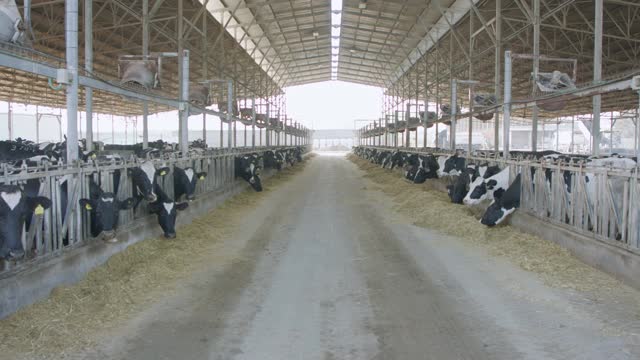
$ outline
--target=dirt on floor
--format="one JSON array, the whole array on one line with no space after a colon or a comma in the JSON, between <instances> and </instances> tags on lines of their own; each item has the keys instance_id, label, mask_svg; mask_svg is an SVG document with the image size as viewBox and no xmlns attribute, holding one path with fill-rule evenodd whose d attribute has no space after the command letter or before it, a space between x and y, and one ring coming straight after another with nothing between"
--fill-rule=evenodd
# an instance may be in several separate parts
<instances>
[{"instance_id":1,"label":"dirt on floor","mask_svg":"<svg viewBox=\"0 0 640 360\"><path fill-rule=\"evenodd\" d=\"M372 182L371 190L378 190L391 197L394 202L393 207L404 219L418 226L437 230L485 247L493 254L505 257L523 269L539 274L546 284L554 287L596 292L605 294L611 290L624 288L631 292L636 292L610 276L585 264L570 254L567 250L552 242L520 231L507 225L490 228L480 223L467 206L451 203L446 193L435 190L428 184L417 185L401 179L398 174L371 163L352 154L348 158L365 172L364 177Z\"/></svg>"},{"instance_id":2,"label":"dirt on floor","mask_svg":"<svg viewBox=\"0 0 640 360\"><path fill-rule=\"evenodd\" d=\"M190 276L194 270L206 263L229 261L223 252L216 252L222 241L230 236L242 220L239 215L254 207L270 192L304 169L309 157L305 161L284 169L263 182L263 193L257 193L249 189L229 199L219 207L189 224L178 228L176 239L170 240L161 237L145 240L130 246L124 251L113 256L103 265L94 269L79 283L54 289L48 298L25 308L0 322L0 359L7 359L43 357L61 359L68 353L73 353L92 346L97 342L96 335L116 327L131 318L148 304L170 294L174 291L179 281Z\"/></svg>"}]
</instances>

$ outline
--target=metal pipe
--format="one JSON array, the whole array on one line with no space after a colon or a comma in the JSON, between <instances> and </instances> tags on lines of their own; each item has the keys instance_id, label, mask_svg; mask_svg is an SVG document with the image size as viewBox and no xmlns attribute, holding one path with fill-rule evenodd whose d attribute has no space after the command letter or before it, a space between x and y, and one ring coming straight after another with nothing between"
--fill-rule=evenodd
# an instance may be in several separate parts
<instances>
[{"instance_id":1,"label":"metal pipe","mask_svg":"<svg viewBox=\"0 0 640 360\"><path fill-rule=\"evenodd\" d=\"M67 126L67 160L68 164L72 164L77 161L79 157L78 150L78 95L79 91L78 60L78 26L79 16L78 11L79 5L78 0L65 0L65 26L66 68L71 82L66 87Z\"/></svg>"},{"instance_id":2,"label":"metal pipe","mask_svg":"<svg viewBox=\"0 0 640 360\"><path fill-rule=\"evenodd\" d=\"M603 25L603 0L595 0L595 22L594 45L593 68L593 83L596 84L600 82L602 77L602 47ZM592 155L598 156L600 152L600 137L601 139L600 129L601 95L597 94L592 99L593 108L592 135Z\"/></svg>"},{"instance_id":3,"label":"metal pipe","mask_svg":"<svg viewBox=\"0 0 640 360\"><path fill-rule=\"evenodd\" d=\"M93 23L92 19L93 15L92 6L93 0L84 0L84 30L85 52L85 70L89 73L91 73L93 69ZM92 118L93 120L92 101L93 90L89 87L85 87L86 137L86 151L93 151L93 129ZM27 1L25 1L25 17L26 19L27 7ZM31 25L26 25L29 30Z\"/></svg>"},{"instance_id":4,"label":"metal pipe","mask_svg":"<svg viewBox=\"0 0 640 360\"><path fill-rule=\"evenodd\" d=\"M252 148L255 148L255 132L256 122L255 101L255 97L253 97L252 100L252 142L251 144Z\"/></svg>"},{"instance_id":5,"label":"metal pipe","mask_svg":"<svg viewBox=\"0 0 640 360\"><path fill-rule=\"evenodd\" d=\"M228 132L228 148L231 149L232 147L232 112L233 106L232 108L233 102L233 82L232 80L228 80L227 99L227 112Z\"/></svg>"},{"instance_id":6,"label":"metal pipe","mask_svg":"<svg viewBox=\"0 0 640 360\"><path fill-rule=\"evenodd\" d=\"M503 130L503 150L504 158L509 159L510 135L511 96L512 86L511 82L512 70L512 66L511 51L505 51L504 87Z\"/></svg>"},{"instance_id":7,"label":"metal pipe","mask_svg":"<svg viewBox=\"0 0 640 360\"><path fill-rule=\"evenodd\" d=\"M8 113L7 111L8 117L7 115L8 123L8 136L9 136L8 140L13 140L13 118L11 102L10 100L8 103Z\"/></svg>"},{"instance_id":8,"label":"metal pipe","mask_svg":"<svg viewBox=\"0 0 640 360\"><path fill-rule=\"evenodd\" d=\"M146 57L149 53L149 9L148 5L149 0L142 0L142 20L143 24L142 31L142 54ZM144 101L143 104L143 149L148 149L148 102ZM86 0L84 1L92 2L92 0Z\"/></svg>"},{"instance_id":9,"label":"metal pipe","mask_svg":"<svg viewBox=\"0 0 640 360\"><path fill-rule=\"evenodd\" d=\"M189 95L189 50L183 50L181 78L181 85L180 87L182 91L180 98L182 105L182 109L180 112L180 127L182 130L180 133L180 148L183 156L187 156L189 148L188 135L189 101L188 103Z\"/></svg>"},{"instance_id":10,"label":"metal pipe","mask_svg":"<svg viewBox=\"0 0 640 360\"><path fill-rule=\"evenodd\" d=\"M535 94L536 88L536 81L538 76L540 51L539 47L540 37L540 0L534 0L533 8L534 6L533 23L534 30L533 37L533 75L534 81L532 87L532 93ZM537 151L538 129L538 108L537 103L534 103L532 109L532 122L531 145L531 151Z\"/></svg>"},{"instance_id":11,"label":"metal pipe","mask_svg":"<svg viewBox=\"0 0 640 360\"><path fill-rule=\"evenodd\" d=\"M180 107L179 126L179 139L181 150L184 146L182 143L184 129L183 126L183 112L187 106L185 102L188 101L188 92L186 98L183 97L184 91L184 81L183 83L184 75L184 42L183 38L184 30L184 11L183 0L178 0L177 8L177 36L178 50L177 54L178 58L178 64L179 94ZM183 156L187 154L183 152ZM188 111L187 116L188 118Z\"/></svg>"},{"instance_id":12,"label":"metal pipe","mask_svg":"<svg viewBox=\"0 0 640 360\"><path fill-rule=\"evenodd\" d=\"M456 134L457 100L457 80L453 79L451 82L451 106L450 104L451 111L450 118L451 122L450 129L450 149L454 151L456 150Z\"/></svg>"},{"instance_id":13,"label":"metal pipe","mask_svg":"<svg viewBox=\"0 0 640 360\"><path fill-rule=\"evenodd\" d=\"M502 51L502 18L501 14L502 10L502 0L496 0L495 30L496 34L495 63L495 71L494 69L495 77L494 81L495 93L498 105L501 101L501 73ZM497 109L494 116L494 150L498 153L500 142L499 136L500 118L500 113Z\"/></svg>"}]
</instances>

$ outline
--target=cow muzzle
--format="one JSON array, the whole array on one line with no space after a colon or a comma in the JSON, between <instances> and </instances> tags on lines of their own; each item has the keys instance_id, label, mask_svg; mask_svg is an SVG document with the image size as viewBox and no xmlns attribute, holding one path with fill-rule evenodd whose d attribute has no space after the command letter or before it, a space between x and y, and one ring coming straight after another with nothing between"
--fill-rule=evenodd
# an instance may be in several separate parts
<instances>
[{"instance_id":1,"label":"cow muzzle","mask_svg":"<svg viewBox=\"0 0 640 360\"><path fill-rule=\"evenodd\" d=\"M9 251L6 258L9 260L16 260L24 258L25 254L25 251L21 250L12 250L10 251Z\"/></svg>"},{"instance_id":2,"label":"cow muzzle","mask_svg":"<svg viewBox=\"0 0 640 360\"><path fill-rule=\"evenodd\" d=\"M187 195L187 197L186 197L188 201L194 201L196 198L195 194L189 194L191 195Z\"/></svg>"},{"instance_id":3,"label":"cow muzzle","mask_svg":"<svg viewBox=\"0 0 640 360\"><path fill-rule=\"evenodd\" d=\"M151 194L150 192L150 194L146 196L146 200L149 202L155 202L157 200L157 196L156 194L152 192Z\"/></svg>"},{"instance_id":4,"label":"cow muzzle","mask_svg":"<svg viewBox=\"0 0 640 360\"><path fill-rule=\"evenodd\" d=\"M177 235L176 234L175 232L169 232L171 233L166 233L164 234L165 238L170 239L175 239Z\"/></svg>"},{"instance_id":5,"label":"cow muzzle","mask_svg":"<svg viewBox=\"0 0 640 360\"><path fill-rule=\"evenodd\" d=\"M103 241L110 242L116 242L118 241L116 237L116 232L112 230L113 231L103 231L101 235Z\"/></svg>"}]
</instances>

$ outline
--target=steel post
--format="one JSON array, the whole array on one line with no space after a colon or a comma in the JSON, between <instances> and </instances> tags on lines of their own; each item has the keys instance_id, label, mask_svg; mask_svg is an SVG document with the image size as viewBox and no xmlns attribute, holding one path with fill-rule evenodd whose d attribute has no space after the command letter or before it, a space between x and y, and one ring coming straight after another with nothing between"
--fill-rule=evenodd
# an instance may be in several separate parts
<instances>
[{"instance_id":1,"label":"steel post","mask_svg":"<svg viewBox=\"0 0 640 360\"><path fill-rule=\"evenodd\" d=\"M511 51L505 51L504 88L503 122L503 148L504 158L507 159L509 158L510 137L510 126L511 104L511 89L512 64Z\"/></svg>"},{"instance_id":2,"label":"steel post","mask_svg":"<svg viewBox=\"0 0 640 360\"><path fill-rule=\"evenodd\" d=\"M534 79L532 93L535 97L536 84L535 82L538 76L540 55L539 45L540 41L540 25L541 21L540 16L540 0L533 0L533 26L534 30L533 35L533 77ZM537 103L534 103L532 107L532 121L531 144L531 150L535 152L538 148L537 144L538 140L538 108Z\"/></svg>"},{"instance_id":3,"label":"steel post","mask_svg":"<svg viewBox=\"0 0 640 360\"><path fill-rule=\"evenodd\" d=\"M228 95L227 100L227 118L226 116L228 123L228 148L231 149L233 145L232 142L232 127L233 97L233 82L232 80L228 80L228 87L227 91Z\"/></svg>"},{"instance_id":4,"label":"steel post","mask_svg":"<svg viewBox=\"0 0 640 360\"><path fill-rule=\"evenodd\" d=\"M66 57L66 67L69 77L70 82L66 88L67 124L67 162L71 164L78 160L79 156L78 151L78 99L79 87L78 64L78 24L79 18L78 9L79 7L78 0L65 0L65 35Z\"/></svg>"},{"instance_id":5,"label":"steel post","mask_svg":"<svg viewBox=\"0 0 640 360\"><path fill-rule=\"evenodd\" d=\"M594 45L593 68L593 82L596 84L600 82L602 77L602 47L603 25L603 0L595 0L595 22ZM600 130L601 96L602 95L598 94L592 97L593 111L593 117L591 133L592 137L592 155L598 156L600 152L600 139L601 137Z\"/></svg>"},{"instance_id":6,"label":"steel post","mask_svg":"<svg viewBox=\"0 0 640 360\"><path fill-rule=\"evenodd\" d=\"M93 23L92 19L93 15L92 6L93 0L84 0L84 30L85 52L84 66L86 71L90 74L93 70L93 29L92 25ZM85 110L86 114L86 151L93 151L93 129L92 118L93 120L92 101L93 90L89 87L85 87L85 100L86 106Z\"/></svg>"},{"instance_id":7,"label":"steel post","mask_svg":"<svg viewBox=\"0 0 640 360\"><path fill-rule=\"evenodd\" d=\"M183 156L187 156L189 148L188 133L189 101L188 103L189 95L189 50L183 50L181 78L181 85L180 87L182 91L181 96L182 108L180 111L180 127L182 130L180 133L180 148Z\"/></svg>"},{"instance_id":8,"label":"steel post","mask_svg":"<svg viewBox=\"0 0 640 360\"><path fill-rule=\"evenodd\" d=\"M454 78L451 82L451 96L450 107L451 111L450 118L451 122L450 129L450 149L454 151L456 150L456 135L457 101L457 82Z\"/></svg>"}]
</instances>

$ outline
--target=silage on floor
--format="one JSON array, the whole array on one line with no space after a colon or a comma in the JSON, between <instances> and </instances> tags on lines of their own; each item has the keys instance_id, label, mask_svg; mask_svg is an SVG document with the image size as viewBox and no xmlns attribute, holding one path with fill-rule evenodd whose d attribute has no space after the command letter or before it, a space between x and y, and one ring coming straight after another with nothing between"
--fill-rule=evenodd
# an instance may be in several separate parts
<instances>
[{"instance_id":1,"label":"silage on floor","mask_svg":"<svg viewBox=\"0 0 640 360\"><path fill-rule=\"evenodd\" d=\"M541 275L544 282L551 286L586 291L605 291L622 286L619 281L585 264L570 254L567 250L552 242L520 231L510 226L487 227L479 223L468 207L451 203L446 193L434 190L428 184L418 185L403 181L393 172L353 155L348 158L366 172L365 177L375 183L383 193L392 198L394 203L393 208L405 219L418 226L436 230L448 235L478 244L488 249L491 254L505 257L521 268Z\"/></svg>"}]
</instances>

